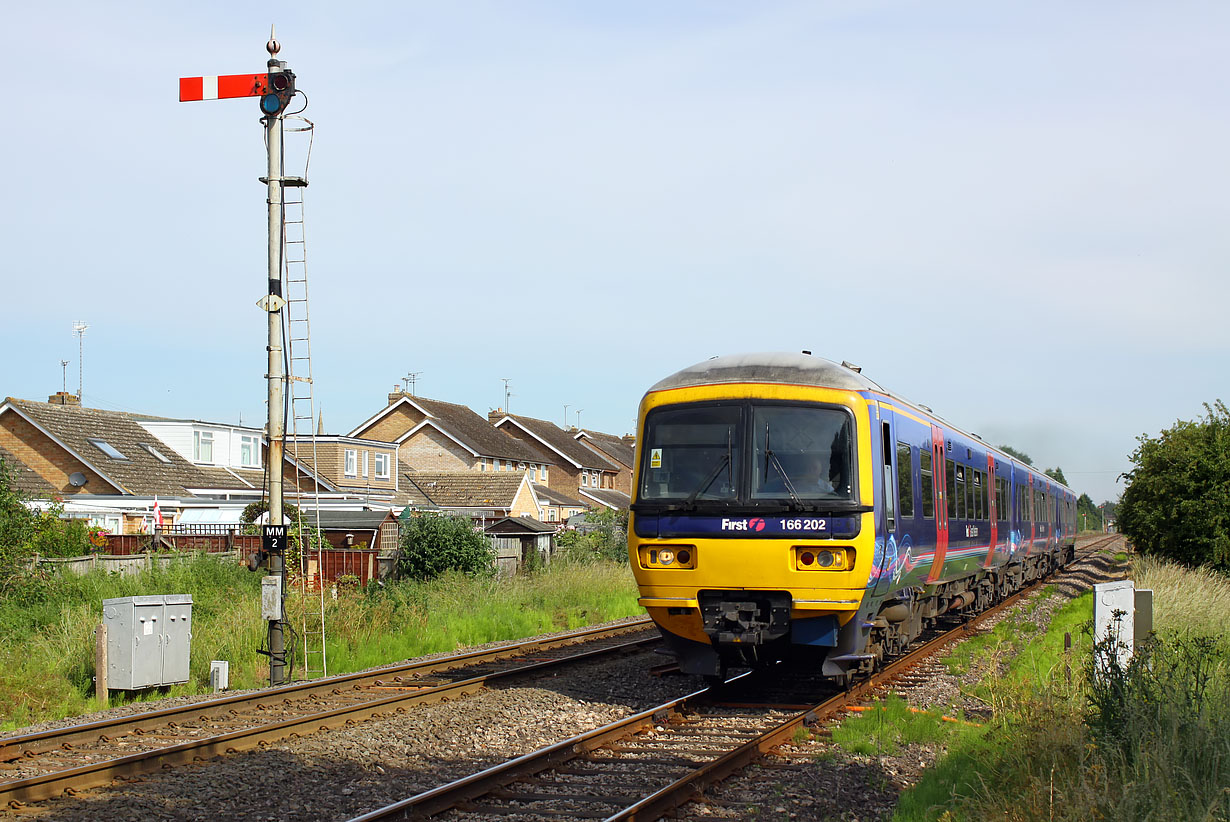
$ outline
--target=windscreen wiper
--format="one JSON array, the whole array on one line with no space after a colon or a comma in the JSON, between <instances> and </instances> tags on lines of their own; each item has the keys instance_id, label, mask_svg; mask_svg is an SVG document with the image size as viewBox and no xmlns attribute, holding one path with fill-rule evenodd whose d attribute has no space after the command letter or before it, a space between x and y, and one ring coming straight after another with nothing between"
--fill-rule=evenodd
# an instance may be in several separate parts
<instances>
[{"instance_id":1,"label":"windscreen wiper","mask_svg":"<svg viewBox=\"0 0 1230 822\"><path fill-rule=\"evenodd\" d=\"M705 493L725 467L728 472L728 487L733 487L733 470L731 433L728 429L728 439L726 452L723 456L705 477L702 482L684 501L683 506L693 506L700 494Z\"/></svg>"},{"instance_id":2,"label":"windscreen wiper","mask_svg":"<svg viewBox=\"0 0 1230 822\"><path fill-rule=\"evenodd\" d=\"M800 499L795 490L792 481L770 446L770 427L766 421L765 430L765 454L766 458L764 476L764 482L767 482L769 465L772 464L780 475L793 502L798 505L802 504Z\"/></svg>"}]
</instances>

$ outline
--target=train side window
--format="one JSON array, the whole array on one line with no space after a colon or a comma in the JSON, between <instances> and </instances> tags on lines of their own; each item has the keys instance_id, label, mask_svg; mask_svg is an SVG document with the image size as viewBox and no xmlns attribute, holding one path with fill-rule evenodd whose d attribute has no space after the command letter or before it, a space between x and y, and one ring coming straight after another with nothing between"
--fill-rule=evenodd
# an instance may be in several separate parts
<instances>
[{"instance_id":1,"label":"train side window","mask_svg":"<svg viewBox=\"0 0 1230 822\"><path fill-rule=\"evenodd\" d=\"M1006 478L996 478L997 517L1000 522L1005 522L1009 519L1008 514L1008 506L1010 502L1007 492L1007 482Z\"/></svg>"},{"instance_id":2,"label":"train side window","mask_svg":"<svg viewBox=\"0 0 1230 822\"><path fill-rule=\"evenodd\" d=\"M951 519L955 519L957 515L956 472L954 461L950 459L946 459L946 466L947 516Z\"/></svg>"},{"instance_id":3,"label":"train side window","mask_svg":"<svg viewBox=\"0 0 1230 822\"><path fill-rule=\"evenodd\" d=\"M890 432L890 425L887 421L882 424L883 462L883 488L887 527L890 532L895 529L895 512L894 499L896 495L892 464L893 442Z\"/></svg>"},{"instance_id":4,"label":"train side window","mask_svg":"<svg viewBox=\"0 0 1230 822\"><path fill-rule=\"evenodd\" d=\"M924 519L932 519L934 515L934 484L932 466L932 452L920 448L919 452L920 464L920 501Z\"/></svg>"},{"instance_id":5,"label":"train side window","mask_svg":"<svg viewBox=\"0 0 1230 822\"><path fill-rule=\"evenodd\" d=\"M966 519L967 515L967 487L966 466L958 464L955 469L956 477L956 494L957 500L956 504L957 508L956 519Z\"/></svg>"},{"instance_id":6,"label":"train side window","mask_svg":"<svg viewBox=\"0 0 1230 822\"><path fill-rule=\"evenodd\" d=\"M971 519L979 520L983 519L982 471L972 470L972 494Z\"/></svg>"},{"instance_id":7,"label":"train side window","mask_svg":"<svg viewBox=\"0 0 1230 822\"><path fill-rule=\"evenodd\" d=\"M989 499L988 474L984 471L980 471L981 482L980 487L980 514L979 519L983 519L990 520L991 515Z\"/></svg>"},{"instance_id":8,"label":"train side window","mask_svg":"<svg viewBox=\"0 0 1230 822\"><path fill-rule=\"evenodd\" d=\"M911 448L907 443L897 442L897 470L899 513L902 520L915 518L913 499L913 465Z\"/></svg>"}]
</instances>

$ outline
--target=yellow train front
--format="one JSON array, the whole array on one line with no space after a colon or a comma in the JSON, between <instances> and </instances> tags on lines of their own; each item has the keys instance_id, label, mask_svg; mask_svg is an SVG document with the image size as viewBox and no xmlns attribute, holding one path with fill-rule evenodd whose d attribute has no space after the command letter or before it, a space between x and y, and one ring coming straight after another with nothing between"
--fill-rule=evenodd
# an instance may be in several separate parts
<instances>
[{"instance_id":1,"label":"yellow train front","mask_svg":"<svg viewBox=\"0 0 1230 822\"><path fill-rule=\"evenodd\" d=\"M846 678L872 669L886 656L900 651L939 619L980 611L1072 559L1076 495L1052 479L869 381L856 369L805 354L751 354L715 358L683 370L651 387L639 410L637 468L629 533L630 558L642 599L684 672L717 678L729 667L761 665L794 656L809 656L821 663L824 675Z\"/></svg>"},{"instance_id":2,"label":"yellow train front","mask_svg":"<svg viewBox=\"0 0 1230 822\"><path fill-rule=\"evenodd\" d=\"M862 644L849 628L864 601L873 564L875 531L868 403L860 394L872 385L851 369L805 355L750 355L714 359L677 373L653 386L641 402L638 421L638 466L629 532L630 558L644 605L686 673L720 677L727 667L763 664L806 650L830 660L828 674L843 673L841 644Z\"/></svg>"}]
</instances>

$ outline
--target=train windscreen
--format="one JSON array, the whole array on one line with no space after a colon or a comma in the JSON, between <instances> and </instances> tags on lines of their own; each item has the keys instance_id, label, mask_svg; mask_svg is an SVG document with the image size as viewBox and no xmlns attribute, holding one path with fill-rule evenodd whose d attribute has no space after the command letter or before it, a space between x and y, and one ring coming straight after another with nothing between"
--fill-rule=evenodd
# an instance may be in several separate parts
<instances>
[{"instance_id":1,"label":"train windscreen","mask_svg":"<svg viewBox=\"0 0 1230 822\"><path fill-rule=\"evenodd\" d=\"M786 501L853 500L853 420L848 410L834 407L777 403L726 403L660 408L651 412L646 419L639 498L643 502L752 501L782 500Z\"/></svg>"},{"instance_id":2,"label":"train windscreen","mask_svg":"<svg viewBox=\"0 0 1230 822\"><path fill-rule=\"evenodd\" d=\"M753 448L751 492L752 499L770 499L787 498L799 500L831 499L852 500L851 418L846 411L830 408L771 405L752 407Z\"/></svg>"}]
</instances>

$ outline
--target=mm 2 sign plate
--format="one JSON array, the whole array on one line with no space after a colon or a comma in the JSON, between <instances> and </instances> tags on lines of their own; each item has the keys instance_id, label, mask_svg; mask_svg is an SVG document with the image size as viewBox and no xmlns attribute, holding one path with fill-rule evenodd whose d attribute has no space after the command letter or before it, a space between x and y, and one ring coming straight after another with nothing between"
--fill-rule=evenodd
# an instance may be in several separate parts
<instances>
[{"instance_id":1,"label":"mm 2 sign plate","mask_svg":"<svg viewBox=\"0 0 1230 822\"><path fill-rule=\"evenodd\" d=\"M282 553L286 544L287 527L284 525L264 525L262 529L262 550L267 553L272 554Z\"/></svg>"}]
</instances>

